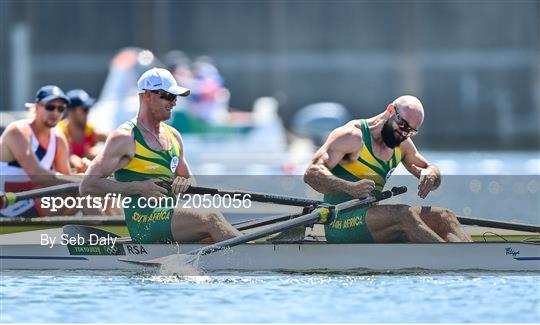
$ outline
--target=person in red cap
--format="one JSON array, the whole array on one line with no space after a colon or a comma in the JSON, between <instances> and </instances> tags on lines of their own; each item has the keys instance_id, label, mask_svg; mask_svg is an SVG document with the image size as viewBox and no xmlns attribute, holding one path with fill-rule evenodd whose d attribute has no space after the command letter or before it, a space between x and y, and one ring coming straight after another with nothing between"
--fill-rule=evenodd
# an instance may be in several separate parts
<instances>
[{"instance_id":1,"label":"person in red cap","mask_svg":"<svg viewBox=\"0 0 540 325\"><path fill-rule=\"evenodd\" d=\"M33 119L16 121L8 125L0 138L0 191L8 192L17 192L31 189L37 186L48 186L69 182L60 175L70 175L68 156L69 151L66 139L55 127L60 120L69 103L69 99L59 87L52 85L40 87L36 94L35 103L30 105L35 108L35 115ZM41 216L50 212L40 208L39 200L23 200L0 211L0 216L8 217L21 216L30 217Z\"/></svg>"},{"instance_id":2,"label":"person in red cap","mask_svg":"<svg viewBox=\"0 0 540 325\"><path fill-rule=\"evenodd\" d=\"M96 100L90 97L87 92L82 89L74 89L66 93L71 103L67 106L66 118L58 122L58 127L67 139L70 151L69 159L71 167L75 169L77 173L84 173L89 165L91 160L98 154L99 148L95 144L106 141L107 136L95 130L94 125L87 121L88 113Z\"/></svg>"}]
</instances>

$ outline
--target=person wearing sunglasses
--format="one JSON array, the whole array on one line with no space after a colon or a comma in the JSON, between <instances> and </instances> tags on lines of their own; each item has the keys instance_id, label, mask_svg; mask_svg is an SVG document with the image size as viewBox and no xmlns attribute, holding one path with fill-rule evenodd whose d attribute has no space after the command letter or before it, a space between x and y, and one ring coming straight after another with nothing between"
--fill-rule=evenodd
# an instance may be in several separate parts
<instances>
[{"instance_id":1,"label":"person wearing sunglasses","mask_svg":"<svg viewBox=\"0 0 540 325\"><path fill-rule=\"evenodd\" d=\"M408 171L419 179L418 196L425 199L429 193L438 188L441 182L440 170L419 153L412 140L424 121L424 111L421 101L413 96L405 95L388 104L384 112L367 119L354 120L332 131L323 145L316 153L304 176L304 181L317 191L324 194L325 202L335 204L355 198L363 198L374 190L382 190L387 180L401 162ZM413 207L399 204L385 205L381 204L339 214L324 228L327 241L331 243L358 243L407 241L408 242L465 242L472 241L470 236L464 232L454 213L447 209L435 207Z\"/></svg>"},{"instance_id":2,"label":"person wearing sunglasses","mask_svg":"<svg viewBox=\"0 0 540 325\"><path fill-rule=\"evenodd\" d=\"M80 186L80 190L83 195L106 195L110 193L120 193L130 197L136 203L124 209L126 224L132 240L138 243L158 243L206 241L219 241L231 238L241 234L218 212L162 206L150 209L143 199L151 197L160 198L170 197L175 198L186 191L194 181L184 153L182 139L178 131L163 122L170 118L178 96L189 96L190 90L179 86L170 72L164 69L154 68L143 73L137 83L139 94L139 107L138 114L110 134L103 150L91 163ZM111 174L115 179L108 179Z\"/></svg>"},{"instance_id":3,"label":"person wearing sunglasses","mask_svg":"<svg viewBox=\"0 0 540 325\"><path fill-rule=\"evenodd\" d=\"M69 150L66 139L55 128L70 101L69 99L59 87L52 85L42 86L37 92L34 103L26 105L34 109L34 119L16 121L8 125L0 138L0 173L2 177L0 181L0 191L9 192L16 192L33 189L37 186L48 186L69 182L61 175L70 175L68 157ZM52 212L41 208L38 200L23 200L0 211L0 216L9 217L21 216L30 217L48 215Z\"/></svg>"},{"instance_id":4,"label":"person wearing sunglasses","mask_svg":"<svg viewBox=\"0 0 540 325\"><path fill-rule=\"evenodd\" d=\"M95 126L88 121L88 115L89 111L95 102L95 99L90 97L87 92L82 89L74 89L67 92L66 95L70 100L70 104L68 105L65 118L58 123L58 127L67 139L70 151L70 166L75 169L77 173L84 173L91 161L97 154L99 150L96 144L106 141L107 136L95 130Z\"/></svg>"}]
</instances>

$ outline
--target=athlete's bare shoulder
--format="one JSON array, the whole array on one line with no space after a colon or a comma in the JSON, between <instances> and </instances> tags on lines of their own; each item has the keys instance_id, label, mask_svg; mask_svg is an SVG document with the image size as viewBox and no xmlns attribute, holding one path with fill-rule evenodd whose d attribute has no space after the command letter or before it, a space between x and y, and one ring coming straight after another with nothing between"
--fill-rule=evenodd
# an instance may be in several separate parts
<instances>
[{"instance_id":1,"label":"athlete's bare shoulder","mask_svg":"<svg viewBox=\"0 0 540 325\"><path fill-rule=\"evenodd\" d=\"M24 119L26 120L20 120L10 123L6 128L3 133L3 135L7 136L16 135L22 135L22 136L30 138L31 135L30 120Z\"/></svg>"},{"instance_id":2,"label":"athlete's bare shoulder","mask_svg":"<svg viewBox=\"0 0 540 325\"><path fill-rule=\"evenodd\" d=\"M402 154L402 156L404 156L408 154L416 154L418 151L411 138L407 138L398 146L400 147Z\"/></svg>"},{"instance_id":3,"label":"athlete's bare shoulder","mask_svg":"<svg viewBox=\"0 0 540 325\"><path fill-rule=\"evenodd\" d=\"M15 152L21 152L25 151L32 146L29 144L31 143L32 131L30 127L30 120L21 120L10 123L0 137L0 144L2 147L2 161L6 160L10 160L14 159Z\"/></svg>"},{"instance_id":4,"label":"athlete's bare shoulder","mask_svg":"<svg viewBox=\"0 0 540 325\"><path fill-rule=\"evenodd\" d=\"M112 136L123 138L122 137L134 138L134 133L133 128L128 125L126 123L121 125L109 135L109 137Z\"/></svg>"},{"instance_id":5,"label":"athlete's bare shoulder","mask_svg":"<svg viewBox=\"0 0 540 325\"><path fill-rule=\"evenodd\" d=\"M129 125L123 124L115 130L109 134L107 138L104 150L109 152L114 150L115 154L126 155L133 156L135 148L134 135L134 131Z\"/></svg>"},{"instance_id":6,"label":"athlete's bare shoulder","mask_svg":"<svg viewBox=\"0 0 540 325\"><path fill-rule=\"evenodd\" d=\"M339 161L344 162L350 162L354 160L362 149L363 142L362 141L362 134L359 123L355 121L351 121L344 125L333 130L328 137L327 141L319 150L320 153L325 153L331 157L331 159L336 160L339 156Z\"/></svg>"},{"instance_id":7,"label":"athlete's bare shoulder","mask_svg":"<svg viewBox=\"0 0 540 325\"><path fill-rule=\"evenodd\" d=\"M359 150L362 146L362 134L359 122L355 121L351 121L346 124L333 130L328 137L327 144L336 147L348 149L344 151L350 152Z\"/></svg>"},{"instance_id":8,"label":"athlete's bare shoulder","mask_svg":"<svg viewBox=\"0 0 540 325\"><path fill-rule=\"evenodd\" d=\"M183 139L182 141L182 137L179 131L175 128L171 126L167 125L165 126L170 129L174 135L182 145Z\"/></svg>"}]
</instances>

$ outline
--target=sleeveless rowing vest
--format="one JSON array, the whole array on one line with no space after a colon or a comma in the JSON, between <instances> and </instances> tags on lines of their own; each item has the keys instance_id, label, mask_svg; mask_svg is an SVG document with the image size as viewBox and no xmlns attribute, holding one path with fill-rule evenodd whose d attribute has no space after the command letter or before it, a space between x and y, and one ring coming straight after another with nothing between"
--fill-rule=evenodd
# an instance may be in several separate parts
<instances>
[{"instance_id":1,"label":"sleeveless rowing vest","mask_svg":"<svg viewBox=\"0 0 540 325\"><path fill-rule=\"evenodd\" d=\"M24 170L16 160L8 162L0 162L0 191L7 192L19 192L33 189L34 185ZM43 148L40 144L31 127L31 142L32 150L38 159L40 166L45 169L52 170L56 152L56 137L54 132L54 128L50 128L49 142L47 147ZM35 206L34 200L29 199L27 200L20 201L4 209L0 209L0 215L11 217L17 216L27 211Z\"/></svg>"},{"instance_id":2,"label":"sleeveless rowing vest","mask_svg":"<svg viewBox=\"0 0 540 325\"><path fill-rule=\"evenodd\" d=\"M143 137L140 131L131 120L125 123L133 129L135 138L135 154L133 158L127 166L114 172L114 178L118 181L123 182L136 181L140 181L152 178L164 178L173 179L175 176L175 172L180 162L181 156L181 150L180 145L173 133L171 127L163 123L163 125L171 141L171 149L162 151L155 150L149 147Z\"/></svg>"},{"instance_id":3,"label":"sleeveless rowing vest","mask_svg":"<svg viewBox=\"0 0 540 325\"><path fill-rule=\"evenodd\" d=\"M376 185L375 190L382 191L387 180L395 169L399 164L401 160L401 149L398 147L394 148L392 157L387 161L377 158L373 151L371 141L371 134L366 120L360 120L363 143L361 151L356 160L350 163L340 163L331 170L332 174L342 179L353 182L363 179L369 179L374 181ZM325 194L324 201L330 203L335 204L352 199L350 196L343 194Z\"/></svg>"},{"instance_id":4,"label":"sleeveless rowing vest","mask_svg":"<svg viewBox=\"0 0 540 325\"><path fill-rule=\"evenodd\" d=\"M123 182L136 181L140 181L152 178L173 179L181 158L181 148L179 143L174 135L171 127L165 124L162 124L165 129L168 136L171 140L171 148L168 150L160 151L152 149L148 146L140 131L132 121L127 121L127 125L133 129L135 140L135 153L133 158L127 166L115 172L113 177L118 181ZM136 243L169 243L174 241L171 229L171 225L174 208L161 207L153 208L137 204L140 195L132 195L131 197L135 205L123 208L127 227L132 240Z\"/></svg>"}]
</instances>

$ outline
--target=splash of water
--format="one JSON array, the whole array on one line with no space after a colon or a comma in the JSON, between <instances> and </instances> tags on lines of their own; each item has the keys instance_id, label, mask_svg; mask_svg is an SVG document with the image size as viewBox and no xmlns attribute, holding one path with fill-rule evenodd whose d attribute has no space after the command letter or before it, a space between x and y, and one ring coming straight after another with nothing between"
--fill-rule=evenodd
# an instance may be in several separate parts
<instances>
[{"instance_id":1,"label":"splash of water","mask_svg":"<svg viewBox=\"0 0 540 325\"><path fill-rule=\"evenodd\" d=\"M169 256L164 257L161 261L161 265L158 273L161 275L192 276L198 276L203 274L203 273L199 266L200 255L174 254Z\"/></svg>"}]
</instances>

